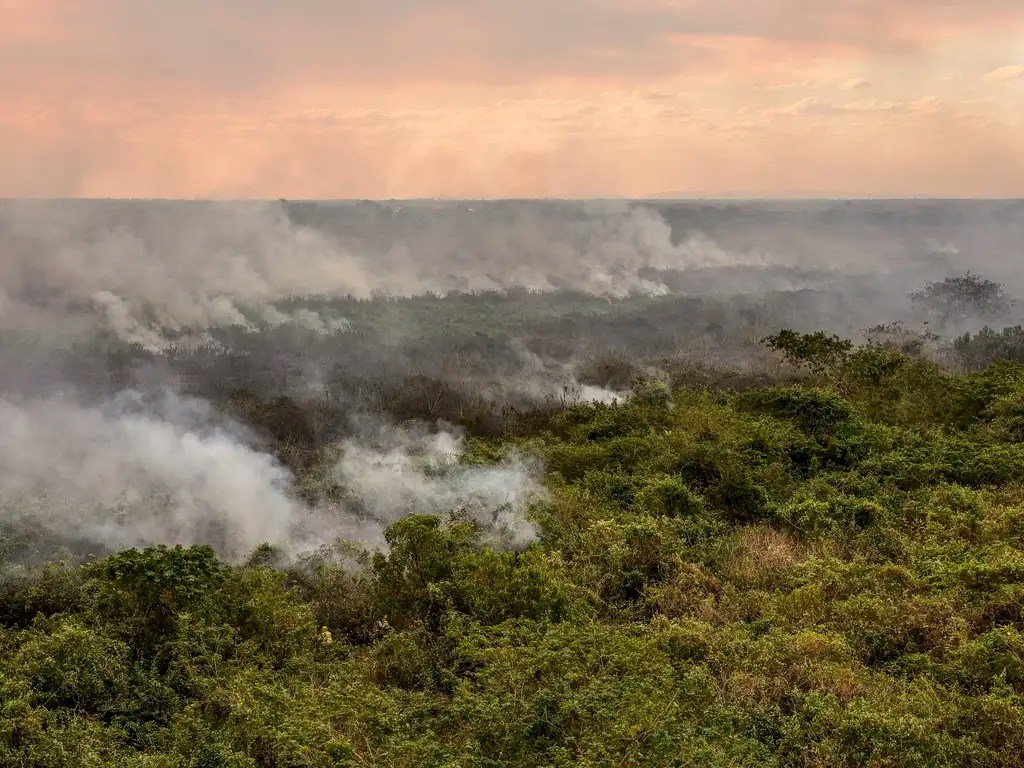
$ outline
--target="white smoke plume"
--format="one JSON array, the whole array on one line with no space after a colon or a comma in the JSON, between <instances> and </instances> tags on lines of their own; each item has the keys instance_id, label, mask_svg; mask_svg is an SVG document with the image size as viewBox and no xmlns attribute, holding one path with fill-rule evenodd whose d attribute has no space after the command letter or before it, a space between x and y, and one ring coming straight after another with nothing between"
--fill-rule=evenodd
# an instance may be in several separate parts
<instances>
[{"instance_id":1,"label":"white smoke plume","mask_svg":"<svg viewBox=\"0 0 1024 768\"><path fill-rule=\"evenodd\" d=\"M347 330L347 321L303 309L287 313L274 303L289 296L360 286L359 266L316 230L291 226L279 207L268 204L108 204L77 201L6 201L0 205L0 281L11 298L31 297L34 304L48 307L54 324L90 306L105 328L123 340L157 352L169 346L168 336L225 326L294 325L323 333Z\"/></svg>"},{"instance_id":2,"label":"white smoke plume","mask_svg":"<svg viewBox=\"0 0 1024 768\"><path fill-rule=\"evenodd\" d=\"M539 402L558 402L570 405L585 403L605 403L624 402L630 398L629 391L619 391L578 381L574 362L562 362L543 357L532 351L520 340L511 344L511 350L516 356L520 364L519 374L490 384L489 394L497 401L508 400L511 394Z\"/></svg>"},{"instance_id":3,"label":"white smoke plume","mask_svg":"<svg viewBox=\"0 0 1024 768\"><path fill-rule=\"evenodd\" d=\"M465 464L460 461L465 449L463 436L451 429L432 433L423 425L400 427L376 424L364 428L363 433L342 443L342 455L334 467L334 477L369 518L383 525L410 514L444 514L454 512L468 516L485 531L516 546L524 544L536 537L536 529L528 520L529 507L545 499L545 492L539 480L540 468L538 462L519 456L510 457L496 465Z\"/></svg>"},{"instance_id":4,"label":"white smoke plume","mask_svg":"<svg viewBox=\"0 0 1024 768\"><path fill-rule=\"evenodd\" d=\"M357 539L366 545L378 546L384 526L408 514L464 512L502 542L519 545L533 537L533 529L524 517L530 504L542 498L538 465L517 458L496 466L459 467L462 439L450 431L431 435L422 430L394 430L344 442L336 476L345 491L346 504L304 504L293 492L294 478L274 457L258 449L242 427L217 415L205 402L164 393L155 399L127 392L102 405L85 405L64 397L21 401L0 399L0 415L4 428L0 441L0 505L7 525L42 529L42 534L80 552L155 544L212 544L226 557L238 559L266 541L295 554L338 538Z\"/></svg>"},{"instance_id":5,"label":"white smoke plume","mask_svg":"<svg viewBox=\"0 0 1024 768\"><path fill-rule=\"evenodd\" d=\"M176 310L168 311L166 307L159 307L155 312L153 304L137 305L107 290L95 292L90 299L103 320L102 326L124 342L138 345L149 352L162 352L175 345L177 334L186 334L192 336L217 327L240 327L252 331L258 330L257 321L271 327L291 325L321 334L328 334L347 331L352 327L348 319L328 317L307 308L299 308L291 312L284 311L270 303L244 305L240 300L226 296L204 297L178 303Z\"/></svg>"},{"instance_id":6,"label":"white smoke plume","mask_svg":"<svg viewBox=\"0 0 1024 768\"><path fill-rule=\"evenodd\" d=\"M287 542L295 525L301 523L307 511L290 496L291 475L270 456L247 446L233 426L218 419L204 403L164 394L157 402L144 404L140 396L129 392L103 405L83 405L62 397L18 402L0 399L0 416L5 426L0 442L0 473L3 501L13 521L15 514L62 536L115 548L154 543L216 543L225 554L244 553L263 541Z\"/></svg>"},{"instance_id":7,"label":"white smoke plume","mask_svg":"<svg viewBox=\"0 0 1024 768\"><path fill-rule=\"evenodd\" d=\"M91 305L111 330L128 341L159 349L167 332L199 331L220 326L247 326L256 319L272 325L290 323L326 333L347 329L345 321L304 310L286 314L274 302L298 295L340 296L411 295L427 292L476 291L523 287L536 290L574 288L598 295L663 294L666 285L642 275L642 268L687 268L736 263L749 257L726 253L696 232L681 244L673 244L671 227L656 211L617 203L593 203L567 209L517 205L477 215L468 209L409 210L381 221L379 208L371 214L348 205L324 209L338 213L315 226L294 222L280 203L208 203L45 201L5 201L0 204L0 281L11 295L68 308Z\"/></svg>"},{"instance_id":8,"label":"white smoke plume","mask_svg":"<svg viewBox=\"0 0 1024 768\"><path fill-rule=\"evenodd\" d=\"M568 289L615 298L639 294L749 292L819 286L842 279L859 295L865 318L895 317L889 309L905 305L907 292L930 280L973 269L1001 282L1015 295L1024 290L1020 243L1024 234L1024 206L1017 202L922 201L673 203L500 201L484 203L331 203L112 201L7 201L0 201L0 284L5 288L4 323L14 322L19 307L48 307L55 323L90 308L113 332L154 349L169 335L226 326L294 324L325 333L347 329L345 320L305 310L286 312L277 304L292 296L391 296L523 288L542 291Z\"/></svg>"},{"instance_id":9,"label":"white smoke plume","mask_svg":"<svg viewBox=\"0 0 1024 768\"><path fill-rule=\"evenodd\" d=\"M303 297L376 297L524 288L541 291L571 290L608 298L681 294L722 297L814 288L804 302L781 301L770 323L833 330L847 335L881 320L903 320L909 290L970 268L1004 284L1011 295L1024 294L1024 205L1018 202L919 201L665 204L616 202L362 203L0 201L0 346L6 365L0 373L0 526L17 519L48 529L63 542L110 548L149 543L215 543L224 554L237 558L264 540L298 551L342 535L375 544L384 525L408 513L460 510L496 536L521 543L534 535L527 511L543 495L539 467L525 457L487 466L463 463L464 439L454 431L373 426L344 441L331 474L345 503L300 502L291 473L242 429L199 401L123 394L98 404L50 391L108 392L136 384L131 356L108 361L47 354L104 330L155 353L238 337L222 328L256 329L293 325L325 336L305 346L302 334L277 334L279 359L257 360L259 345L238 342L234 358L214 370L221 393L259 381L267 392L282 393L294 366L311 396L330 395L331 334L353 330L337 308L354 302L300 301ZM624 394L580 383L570 363L585 351L587 317L573 316L565 327L584 329L558 361L518 348L506 382L494 382L493 401L517 391L538 400L609 401ZM369 307L380 327L356 328L331 363L357 377L402 369L390 357L404 331L390 327L388 302ZM638 314L616 314L613 307L605 319L622 325L624 346L655 334L669 339L689 318L670 315L655 329ZM474 388L479 370L455 364L452 378ZM151 376L174 376L170 354L152 364ZM680 314L705 301L679 302ZM80 345L87 355L107 345Z\"/></svg>"}]
</instances>

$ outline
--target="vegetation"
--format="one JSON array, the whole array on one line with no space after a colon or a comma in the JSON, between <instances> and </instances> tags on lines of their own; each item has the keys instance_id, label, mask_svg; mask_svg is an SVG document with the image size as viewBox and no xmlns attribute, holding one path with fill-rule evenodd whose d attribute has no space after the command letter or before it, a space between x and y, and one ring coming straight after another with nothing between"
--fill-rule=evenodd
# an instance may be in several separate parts
<instances>
[{"instance_id":1,"label":"vegetation","mask_svg":"<svg viewBox=\"0 0 1024 768\"><path fill-rule=\"evenodd\" d=\"M494 549L462 518L408 517L389 527L385 552L361 553L341 543L289 564L265 546L240 565L221 562L208 547L131 549L93 562L8 571L0 590L0 766L283 768L342 766L1010 766L1024 763L1024 367L1007 359L958 375L878 341L859 348L833 336L782 332L768 342L804 371L778 369L781 384L738 389L662 384L631 375L636 394L626 402L544 409L525 427L474 437L469 461L488 462L515 448L544 457L550 500L537 514L540 539L520 552ZM590 367L594 378L623 377L626 366L606 358ZM302 442L303 428L267 421L287 441Z\"/></svg>"},{"instance_id":2,"label":"vegetation","mask_svg":"<svg viewBox=\"0 0 1024 768\"><path fill-rule=\"evenodd\" d=\"M968 271L961 275L948 277L940 281L930 282L922 289L911 294L911 301L923 309L942 327L955 323L961 323L972 319L993 320L1004 316L1011 308L1012 302L1001 285L994 281L983 278Z\"/></svg>"},{"instance_id":3,"label":"vegetation","mask_svg":"<svg viewBox=\"0 0 1024 768\"><path fill-rule=\"evenodd\" d=\"M969 370L978 370L998 360L1009 360L1015 362L1024 362L1024 327L1017 325L997 331L987 326L974 334L965 334L954 340L954 348L957 358L963 366Z\"/></svg>"}]
</instances>

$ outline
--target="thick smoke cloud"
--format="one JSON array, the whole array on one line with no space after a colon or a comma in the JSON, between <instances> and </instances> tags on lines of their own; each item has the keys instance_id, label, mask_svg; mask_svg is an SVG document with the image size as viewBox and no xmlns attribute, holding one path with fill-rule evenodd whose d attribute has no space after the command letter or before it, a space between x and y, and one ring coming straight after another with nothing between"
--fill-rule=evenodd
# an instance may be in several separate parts
<instances>
[{"instance_id":1,"label":"thick smoke cloud","mask_svg":"<svg viewBox=\"0 0 1024 768\"><path fill-rule=\"evenodd\" d=\"M432 434L423 427L397 427L385 424L365 424L359 435L344 441L341 446L342 455L333 469L335 478L353 497L357 506L371 519L385 525L407 514L443 515L452 512L461 513L476 521L483 529L514 545L521 545L533 539L537 533L527 516L530 505L544 500L544 491L537 481L541 471L538 462L524 457L510 457L496 465L462 464L460 458L464 452L463 437L454 431L444 430Z\"/></svg>"},{"instance_id":2,"label":"thick smoke cloud","mask_svg":"<svg viewBox=\"0 0 1024 768\"><path fill-rule=\"evenodd\" d=\"M683 244L671 242L672 228L655 210L616 203L593 203L556 207L511 203L501 207L344 204L306 209L305 204L255 203L155 203L56 201L8 201L0 205L4 282L16 292L43 290L87 301L101 290L147 306L162 320L180 324L241 322L234 307L216 299L230 296L253 302L310 294L369 296L523 287L540 290L574 288L595 293L659 292L666 289L637 275L641 268L701 267L736 263L743 256L724 253L698 235Z\"/></svg>"},{"instance_id":3,"label":"thick smoke cloud","mask_svg":"<svg viewBox=\"0 0 1024 768\"><path fill-rule=\"evenodd\" d=\"M256 388L266 397L318 398L345 412L427 410L443 399L475 408L467 392L495 406L534 401L611 401L628 397L627 376L606 387L578 382L578 363L589 354L607 354L610 340L635 363L646 354L691 349L712 360L727 335L747 351L780 325L852 335L872 324L909 318L908 291L968 268L1003 283L1011 295L1024 296L1024 204L1017 202L628 203L624 202L400 202L380 203L0 201L0 500L8 526L38 527L53 543L78 553L147 543L211 543L236 558L265 540L297 553L341 536L376 545L385 526L407 514L461 512L501 541L519 545L534 536L528 509L543 497L540 465L525 456L486 466L463 463L464 437L441 425L397 426L380 414L332 436L337 458L322 473L338 494L299 497L293 469L271 446L224 414L224 398L237 389ZM347 299L521 289L579 292L590 304L564 293L569 314L552 315L542 336L521 338L491 322L489 333L474 334L468 319L451 345L441 332L424 347L423 316L386 299L366 305ZM218 403L167 394L193 377L218 386L197 391ZM143 372L131 368L134 352L107 341L110 336L148 351ZM657 320L644 313L659 300ZM648 296L628 305L616 299Z\"/></svg>"},{"instance_id":4,"label":"thick smoke cloud","mask_svg":"<svg viewBox=\"0 0 1024 768\"><path fill-rule=\"evenodd\" d=\"M289 494L291 476L272 457L247 446L236 426L217 420L208 405L167 394L148 402L136 393L127 393L102 405L81 405L66 397L18 402L0 399L0 417L5 425L0 447L0 475L3 479L3 501L11 518L24 517L63 538L117 548L146 543L213 543L226 553L245 552L263 541L286 542L307 513Z\"/></svg>"},{"instance_id":5,"label":"thick smoke cloud","mask_svg":"<svg viewBox=\"0 0 1024 768\"><path fill-rule=\"evenodd\" d=\"M21 401L0 399L0 417L6 427L0 445L0 503L9 526L36 529L41 538L80 554L154 543L211 544L224 554L238 559L266 541L294 555L342 537L380 546L383 528L408 514L466 514L498 542L518 546L530 541L536 532L527 520L528 506L543 498L539 464L516 457L496 465L461 465L462 437L451 431L430 432L426 427L397 429L368 420L360 433L340 443L340 458L329 470L344 500L301 502L293 491L294 477L274 457L260 450L252 435L238 424L218 415L205 402L164 393L154 398L127 391L113 401L87 406L66 397Z\"/></svg>"},{"instance_id":6,"label":"thick smoke cloud","mask_svg":"<svg viewBox=\"0 0 1024 768\"><path fill-rule=\"evenodd\" d=\"M1004 282L1015 294L1023 288L1024 204L1017 202L844 202L698 204L591 202L374 203L7 201L0 203L0 300L0 316L6 328L24 322L26 313L47 308L54 323L89 314L124 339L157 349L167 337L222 326L261 327L292 324L327 333L347 328L346 319L305 310L287 312L278 305L287 297L309 295L362 297L526 288L543 291L567 289L614 298L637 294L748 292L836 286L862 294L866 316L905 303L905 294L927 280L970 268Z\"/></svg>"},{"instance_id":7,"label":"thick smoke cloud","mask_svg":"<svg viewBox=\"0 0 1024 768\"><path fill-rule=\"evenodd\" d=\"M322 333L346 329L345 318L323 317L305 308L289 314L273 304L290 295L363 291L362 266L313 229L292 226L279 206L268 204L232 204L216 205L161 203L143 204L117 203L10 201L0 205L0 280L6 287L9 304L3 319L17 322L19 305L48 308L52 322L62 324L69 316L92 315L121 339L155 350L166 346L168 337L225 326L259 327L292 324Z\"/></svg>"}]
</instances>

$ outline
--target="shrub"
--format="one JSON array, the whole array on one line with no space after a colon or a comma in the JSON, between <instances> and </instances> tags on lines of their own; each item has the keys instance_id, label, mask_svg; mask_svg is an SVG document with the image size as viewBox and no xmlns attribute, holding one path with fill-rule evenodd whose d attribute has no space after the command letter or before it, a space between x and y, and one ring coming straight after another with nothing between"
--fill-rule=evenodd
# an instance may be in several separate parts
<instances>
[{"instance_id":1,"label":"shrub","mask_svg":"<svg viewBox=\"0 0 1024 768\"><path fill-rule=\"evenodd\" d=\"M43 632L31 633L10 662L8 669L31 685L34 700L49 707L66 707L103 715L117 708L128 687L127 663L129 656L126 644L109 639L71 620L56 623Z\"/></svg>"}]
</instances>

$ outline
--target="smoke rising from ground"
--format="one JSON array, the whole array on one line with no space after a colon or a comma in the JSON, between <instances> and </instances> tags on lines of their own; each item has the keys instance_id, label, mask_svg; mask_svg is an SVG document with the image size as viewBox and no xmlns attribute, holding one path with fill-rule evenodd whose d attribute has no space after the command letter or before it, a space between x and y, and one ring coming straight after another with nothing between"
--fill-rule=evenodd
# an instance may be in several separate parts
<instances>
[{"instance_id":1,"label":"smoke rising from ground","mask_svg":"<svg viewBox=\"0 0 1024 768\"><path fill-rule=\"evenodd\" d=\"M9 525L21 524L40 529L43 535L79 554L154 543L211 544L224 554L238 559L266 541L294 555L343 536L379 546L384 526L408 514L464 513L498 541L517 546L532 540L535 531L525 518L529 505L543 498L539 464L516 457L496 465L461 466L462 437L451 431L429 432L425 427L387 428L379 423L340 443L340 457L330 471L344 497L343 503L300 501L293 491L294 476L271 455L261 450L247 429L218 415L204 402L163 393L153 398L127 391L111 402L86 406L66 397L19 401L0 399L0 417L6 427L0 445L0 501Z\"/></svg>"},{"instance_id":2,"label":"smoke rising from ground","mask_svg":"<svg viewBox=\"0 0 1024 768\"><path fill-rule=\"evenodd\" d=\"M166 394L148 402L136 393L127 393L102 405L82 405L69 398L50 398L20 402L0 400L0 415L6 427L0 445L0 475L3 479L3 499L11 514L26 516L58 535L115 548L151 543L214 543L224 552L244 552L264 541L284 543L306 512L289 494L290 474L269 455L246 446L237 430L215 418L207 404Z\"/></svg>"},{"instance_id":3,"label":"smoke rising from ground","mask_svg":"<svg viewBox=\"0 0 1024 768\"><path fill-rule=\"evenodd\" d=\"M507 399L514 394L540 401L559 401L567 404L586 403L605 403L624 402L629 396L629 392L580 382L572 364L546 358L533 352L520 340L515 340L510 347L520 362L520 370L516 376L506 378L501 382L495 384L492 394L498 400Z\"/></svg>"},{"instance_id":4,"label":"smoke rising from ground","mask_svg":"<svg viewBox=\"0 0 1024 768\"><path fill-rule=\"evenodd\" d=\"M0 281L6 294L0 305L4 325L19 323L24 312L48 310L52 322L88 313L124 340L159 349L167 336L223 326L271 326L292 324L326 333L348 328L345 318L310 311L288 312L277 304L290 296L394 296L519 288L544 291L567 289L613 298L639 294L759 292L836 285L859 292L867 315L898 303L924 280L971 268L997 278L1015 292L1024 287L1020 250L1024 228L1024 204L1017 202L947 202L667 203L579 202L379 203L3 201L0 205Z\"/></svg>"},{"instance_id":5,"label":"smoke rising from ground","mask_svg":"<svg viewBox=\"0 0 1024 768\"><path fill-rule=\"evenodd\" d=\"M341 443L342 456L333 468L335 479L354 497L359 508L372 519L385 525L407 514L443 515L452 512L462 513L478 523L483 529L518 546L534 539L536 532L526 513L531 505L543 500L545 494L538 480L541 473L539 463L526 457L512 456L495 465L461 464L460 458L464 452L463 437L455 431L443 430L432 434L421 425L406 427L372 423L363 428L360 434Z\"/></svg>"},{"instance_id":6,"label":"smoke rising from ground","mask_svg":"<svg viewBox=\"0 0 1024 768\"><path fill-rule=\"evenodd\" d=\"M519 545L534 536L527 510L542 497L541 468L527 456L488 465L463 464L463 434L440 423L456 417L485 430L495 411L538 403L623 400L637 375L660 377L643 360L665 354L708 365L749 360L763 337L783 327L853 335L881 322L921 323L907 297L927 281L973 270L1002 283L1010 295L1024 296L1024 203L939 201L760 203L495 202L289 203L284 202L0 201L0 499L8 519L47 530L54 541L76 552L152 543L211 543L236 558L265 540L298 552L342 536L376 545L384 526L406 514L461 512L499 539ZM296 399L289 429L317 402L323 423L304 425L303 451L332 449L338 456L325 473L341 497L298 497L306 465L285 455L292 436L268 438L280 425L244 426L225 404L240 391L264 404ZM981 318L966 317L942 330L948 334L981 325ZM601 356L613 362L581 375L586 360ZM352 414L378 414L352 427ZM1019 318L1019 303L1004 320Z\"/></svg>"}]
</instances>

